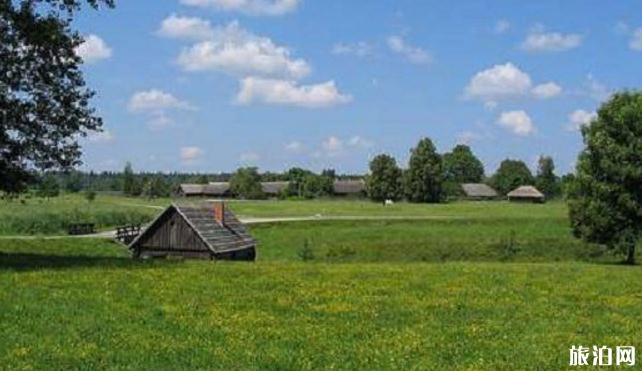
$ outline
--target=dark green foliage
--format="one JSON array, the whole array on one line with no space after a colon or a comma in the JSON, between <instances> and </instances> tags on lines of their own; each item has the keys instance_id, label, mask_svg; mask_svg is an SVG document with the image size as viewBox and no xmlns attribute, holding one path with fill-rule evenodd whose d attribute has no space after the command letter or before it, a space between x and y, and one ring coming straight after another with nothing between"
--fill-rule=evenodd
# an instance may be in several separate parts
<instances>
[{"instance_id":1,"label":"dark green foliage","mask_svg":"<svg viewBox=\"0 0 642 371\"><path fill-rule=\"evenodd\" d=\"M403 192L402 175L402 171L397 165L396 161L393 157L386 154L380 154L373 158L369 165L370 169L370 174L367 179L367 189L368 197L375 201L398 200L402 197Z\"/></svg>"},{"instance_id":2,"label":"dark green foliage","mask_svg":"<svg viewBox=\"0 0 642 371\"><path fill-rule=\"evenodd\" d=\"M332 185L333 179L327 176L318 175L314 174L309 174L305 176L303 181L302 186L301 196L310 199L325 196L332 195Z\"/></svg>"},{"instance_id":3,"label":"dark green foliage","mask_svg":"<svg viewBox=\"0 0 642 371\"><path fill-rule=\"evenodd\" d=\"M265 197L262 190L260 182L261 180L260 176L256 167L245 167L243 168L239 168L230 179L230 189L233 194L242 199L260 199Z\"/></svg>"},{"instance_id":4,"label":"dark green foliage","mask_svg":"<svg viewBox=\"0 0 642 371\"><path fill-rule=\"evenodd\" d=\"M561 191L560 182L558 177L554 173L555 166L553 160L550 156L540 156L538 163L538 169L535 184L537 188L549 198L557 197Z\"/></svg>"},{"instance_id":5,"label":"dark green foliage","mask_svg":"<svg viewBox=\"0 0 642 371\"><path fill-rule=\"evenodd\" d=\"M524 162L517 160L505 159L500 165L498 169L491 179L491 185L500 193L504 195L516 188L523 185L534 185L534 179L530 171Z\"/></svg>"},{"instance_id":6,"label":"dark green foliage","mask_svg":"<svg viewBox=\"0 0 642 371\"><path fill-rule=\"evenodd\" d=\"M404 186L407 199L412 202L426 202L431 203L440 202L443 196L442 192L443 172L443 168L441 156L437 153L435 147L429 138L424 138L419 141L417 146L411 150L411 155L408 168L404 175Z\"/></svg>"},{"instance_id":7,"label":"dark green foliage","mask_svg":"<svg viewBox=\"0 0 642 371\"><path fill-rule=\"evenodd\" d=\"M446 181L457 183L480 183L484 177L484 168L482 163L472 152L469 146L465 145L456 145L452 151L443 155L444 177Z\"/></svg>"},{"instance_id":8,"label":"dark green foliage","mask_svg":"<svg viewBox=\"0 0 642 371\"><path fill-rule=\"evenodd\" d=\"M302 261L310 261L315 259L315 257L313 249L309 241L310 240L306 238L304 241L303 245L299 251L298 250L297 254Z\"/></svg>"},{"instance_id":9,"label":"dark green foliage","mask_svg":"<svg viewBox=\"0 0 642 371\"><path fill-rule=\"evenodd\" d=\"M208 176L206 175L200 175L198 178L196 183L199 184L208 184L209 182Z\"/></svg>"},{"instance_id":10,"label":"dark green foliage","mask_svg":"<svg viewBox=\"0 0 642 371\"><path fill-rule=\"evenodd\" d=\"M310 171L302 168L295 167L287 170L287 180L290 182L288 188L288 196L296 196L303 197L303 192L304 184L306 177L314 174Z\"/></svg>"},{"instance_id":11,"label":"dark green foliage","mask_svg":"<svg viewBox=\"0 0 642 371\"><path fill-rule=\"evenodd\" d=\"M125 195L131 195L140 194L140 192L137 192L137 188L138 188L135 176L134 175L131 163L127 162L123 172L123 188L122 190Z\"/></svg>"},{"instance_id":12,"label":"dark green foliage","mask_svg":"<svg viewBox=\"0 0 642 371\"><path fill-rule=\"evenodd\" d=\"M585 147L578 157L575 181L570 184L569 203L571 223L575 235L587 241L603 244L612 249L616 249L627 255L626 261L632 265L635 260L635 248L642 232L642 91L617 93L598 110L598 116L591 124L582 128L582 133Z\"/></svg>"},{"instance_id":13,"label":"dark green foliage","mask_svg":"<svg viewBox=\"0 0 642 371\"><path fill-rule=\"evenodd\" d=\"M102 122L89 104L94 92L86 88L82 72L79 68L82 61L75 53L75 48L82 43L82 38L70 28L73 12L80 8L82 1L68 0L48 0L18 1L0 0L0 7L0 123L0 190L11 192L21 192L33 178L33 170L68 169L80 163L81 153L77 138L95 130L100 130ZM90 0L89 4L95 8L102 1ZM114 1L108 0L101 3L112 6Z\"/></svg>"},{"instance_id":14,"label":"dark green foliage","mask_svg":"<svg viewBox=\"0 0 642 371\"><path fill-rule=\"evenodd\" d=\"M83 188L82 178L80 173L77 171L70 171L64 179L64 187L66 192L72 193L76 193L80 192Z\"/></svg>"},{"instance_id":15,"label":"dark green foliage","mask_svg":"<svg viewBox=\"0 0 642 371\"><path fill-rule=\"evenodd\" d=\"M58 196L60 192L60 186L55 176L51 174L46 174L41 181L38 187L37 194L38 197L49 198Z\"/></svg>"},{"instance_id":16,"label":"dark green foliage","mask_svg":"<svg viewBox=\"0 0 642 371\"><path fill-rule=\"evenodd\" d=\"M141 195L151 199L151 198L166 197L170 196L170 186L166 183L162 177L156 176L151 176L144 179L142 183L142 190Z\"/></svg>"},{"instance_id":17,"label":"dark green foliage","mask_svg":"<svg viewBox=\"0 0 642 371\"><path fill-rule=\"evenodd\" d=\"M84 192L85 198L88 202L92 202L94 201L96 197L96 193L94 190L90 189L89 189Z\"/></svg>"}]
</instances>

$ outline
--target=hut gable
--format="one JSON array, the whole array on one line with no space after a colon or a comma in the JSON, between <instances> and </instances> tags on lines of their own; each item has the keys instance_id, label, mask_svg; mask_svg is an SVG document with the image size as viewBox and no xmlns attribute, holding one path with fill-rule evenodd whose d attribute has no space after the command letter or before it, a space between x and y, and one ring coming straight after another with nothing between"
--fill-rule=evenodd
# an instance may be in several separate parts
<instances>
[{"instance_id":1,"label":"hut gable","mask_svg":"<svg viewBox=\"0 0 642 371\"><path fill-rule=\"evenodd\" d=\"M521 186L507 194L509 201L523 201L540 202L544 202L545 197L543 193L542 193L537 189L533 186Z\"/></svg>"},{"instance_id":2,"label":"hut gable","mask_svg":"<svg viewBox=\"0 0 642 371\"><path fill-rule=\"evenodd\" d=\"M157 217L129 246L135 256L170 256L174 255L186 257L244 260L254 260L256 242L249 234L244 226L222 202L210 202L196 205L181 205L173 204Z\"/></svg>"},{"instance_id":3,"label":"hut gable","mask_svg":"<svg viewBox=\"0 0 642 371\"><path fill-rule=\"evenodd\" d=\"M465 183L460 185L466 197L470 199L492 199L497 197L498 193L494 189L487 185L482 183Z\"/></svg>"}]
</instances>

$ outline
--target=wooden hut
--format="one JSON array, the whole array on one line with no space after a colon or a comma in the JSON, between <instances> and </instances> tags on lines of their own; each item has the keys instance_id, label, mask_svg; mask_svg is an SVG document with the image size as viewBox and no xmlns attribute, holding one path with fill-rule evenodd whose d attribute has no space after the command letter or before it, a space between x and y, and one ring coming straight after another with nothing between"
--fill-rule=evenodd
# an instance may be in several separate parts
<instances>
[{"instance_id":1,"label":"wooden hut","mask_svg":"<svg viewBox=\"0 0 642 371\"><path fill-rule=\"evenodd\" d=\"M275 181L273 182L261 182L261 187L264 194L269 197L276 197L280 195L283 191L289 187L289 181Z\"/></svg>"},{"instance_id":2,"label":"wooden hut","mask_svg":"<svg viewBox=\"0 0 642 371\"><path fill-rule=\"evenodd\" d=\"M366 188L364 180L335 180L333 184L333 189L334 195L339 196L361 196L365 195Z\"/></svg>"},{"instance_id":3,"label":"wooden hut","mask_svg":"<svg viewBox=\"0 0 642 371\"><path fill-rule=\"evenodd\" d=\"M230 186L228 182L213 182L206 184L180 184L177 194L183 197L218 197L216 198L229 197L230 195Z\"/></svg>"},{"instance_id":4,"label":"wooden hut","mask_svg":"<svg viewBox=\"0 0 642 371\"><path fill-rule=\"evenodd\" d=\"M198 258L236 260L254 260L256 255L256 242L249 234L244 226L221 201L186 205L172 204L155 219L143 232L130 243L129 248L132 252L134 257L155 257L178 256L189 258Z\"/></svg>"},{"instance_id":5,"label":"wooden hut","mask_svg":"<svg viewBox=\"0 0 642 371\"><path fill-rule=\"evenodd\" d=\"M482 183L465 183L460 185L466 199L473 200L490 200L498 198L498 193L494 189L487 185Z\"/></svg>"},{"instance_id":6,"label":"wooden hut","mask_svg":"<svg viewBox=\"0 0 642 371\"><path fill-rule=\"evenodd\" d=\"M508 200L512 202L524 202L541 203L545 202L545 195L533 186L521 186L507 194Z\"/></svg>"}]
</instances>

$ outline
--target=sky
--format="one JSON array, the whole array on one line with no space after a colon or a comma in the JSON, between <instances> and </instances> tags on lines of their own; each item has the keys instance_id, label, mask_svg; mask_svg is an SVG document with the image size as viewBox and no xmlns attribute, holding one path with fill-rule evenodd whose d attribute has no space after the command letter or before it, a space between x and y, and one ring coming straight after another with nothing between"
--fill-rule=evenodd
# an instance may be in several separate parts
<instances>
[{"instance_id":1,"label":"sky","mask_svg":"<svg viewBox=\"0 0 642 371\"><path fill-rule=\"evenodd\" d=\"M521 159L534 169L539 155L552 155L560 175L572 170L582 143L579 128L594 116L601 103L616 90L642 88L642 1L475 1L381 0L377 1L313 0L167 0L159 1L117 1L116 9L82 10L73 25L86 39L76 52L84 59L83 69L88 85L98 93L92 102L104 121L104 131L83 139L83 170L120 170L128 160L139 171L227 172L242 166L258 166L262 171L282 171L295 165L316 170L332 167L341 173L366 173L369 159L382 152L394 155L401 166L406 166L411 148L423 137L431 138L441 153L458 144L469 144L491 175L504 158Z\"/></svg>"}]
</instances>

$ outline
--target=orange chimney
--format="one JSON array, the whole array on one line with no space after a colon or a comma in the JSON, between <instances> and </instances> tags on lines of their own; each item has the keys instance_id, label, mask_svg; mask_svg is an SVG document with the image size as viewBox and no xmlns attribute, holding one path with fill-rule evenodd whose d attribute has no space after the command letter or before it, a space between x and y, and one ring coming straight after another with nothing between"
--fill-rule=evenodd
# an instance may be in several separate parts
<instances>
[{"instance_id":1,"label":"orange chimney","mask_svg":"<svg viewBox=\"0 0 642 371\"><path fill-rule=\"evenodd\" d=\"M214 212L214 217L217 222L222 225L225 223L224 216L224 211L225 207L223 202L215 202L213 206Z\"/></svg>"}]
</instances>

